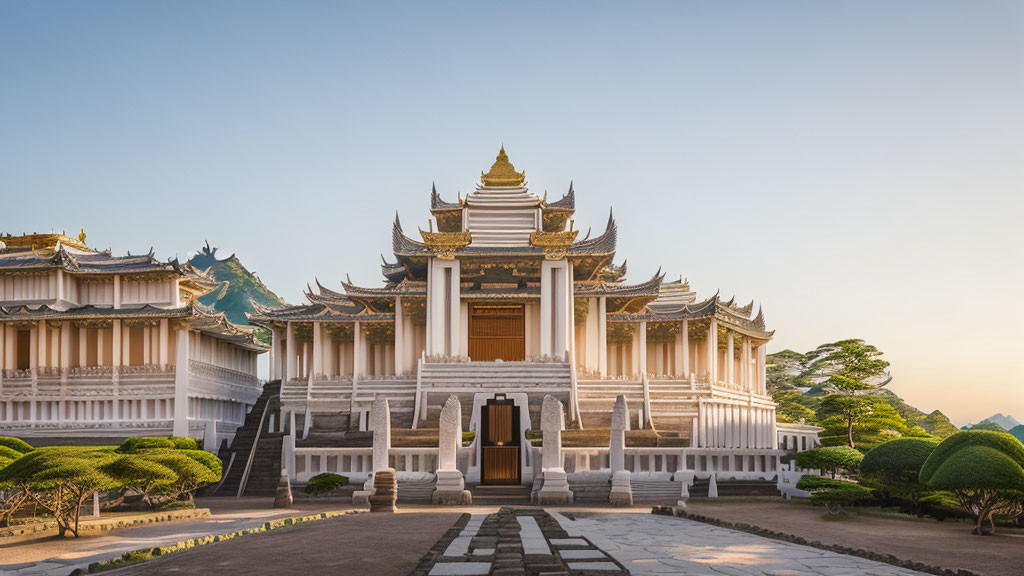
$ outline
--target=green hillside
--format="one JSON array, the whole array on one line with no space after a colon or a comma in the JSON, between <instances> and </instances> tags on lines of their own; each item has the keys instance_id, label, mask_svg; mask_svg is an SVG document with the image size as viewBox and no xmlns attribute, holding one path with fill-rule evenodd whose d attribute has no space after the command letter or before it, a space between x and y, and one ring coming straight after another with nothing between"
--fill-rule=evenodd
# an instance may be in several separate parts
<instances>
[{"instance_id":1,"label":"green hillside","mask_svg":"<svg viewBox=\"0 0 1024 576\"><path fill-rule=\"evenodd\" d=\"M824 344L806 354L787 350L768 356L767 373L769 391L778 405L777 418L784 422L805 422L820 425L826 429L821 435L823 443L837 445L848 443L848 435L852 433L857 447L863 449L900 436L936 436L944 439L958 430L943 413L937 410L928 414L908 404L895 393L884 388L889 382L888 362L884 360L882 351L861 340L850 339ZM855 421L852 431L848 430L851 418Z\"/></svg>"},{"instance_id":2,"label":"green hillside","mask_svg":"<svg viewBox=\"0 0 1024 576\"><path fill-rule=\"evenodd\" d=\"M201 270L207 270L219 284L218 288L200 298L200 303L226 315L230 321L240 324L249 324L245 313L254 311L251 301L267 306L281 306L285 302L263 284L257 276L246 269L234 254L223 260L216 259L217 248L213 248L207 243L200 252L190 259L190 264Z\"/></svg>"}]
</instances>

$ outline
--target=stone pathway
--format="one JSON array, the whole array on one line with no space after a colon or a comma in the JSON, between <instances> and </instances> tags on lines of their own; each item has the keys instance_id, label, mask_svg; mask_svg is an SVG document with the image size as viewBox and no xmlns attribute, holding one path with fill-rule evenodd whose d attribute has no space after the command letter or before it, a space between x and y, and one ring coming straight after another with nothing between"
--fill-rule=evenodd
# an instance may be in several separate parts
<instances>
[{"instance_id":1,"label":"stone pathway","mask_svg":"<svg viewBox=\"0 0 1024 576\"><path fill-rule=\"evenodd\" d=\"M718 527L682 518L647 514L570 514L571 518L555 513L554 517L570 537L584 538L619 562L634 576L662 575L739 576L926 576L922 573L886 564Z\"/></svg>"},{"instance_id":2,"label":"stone pathway","mask_svg":"<svg viewBox=\"0 0 1024 576\"><path fill-rule=\"evenodd\" d=\"M581 576L598 575L618 576L628 574L620 564L582 537L571 538L552 516L540 509L503 507L495 514L464 515L424 557L411 576L500 576L577 575Z\"/></svg>"}]
</instances>

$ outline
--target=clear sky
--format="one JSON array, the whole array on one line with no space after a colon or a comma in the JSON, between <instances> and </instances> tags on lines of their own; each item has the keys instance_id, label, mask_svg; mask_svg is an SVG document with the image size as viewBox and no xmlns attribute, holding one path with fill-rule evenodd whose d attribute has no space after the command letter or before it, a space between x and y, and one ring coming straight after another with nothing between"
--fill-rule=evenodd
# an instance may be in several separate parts
<instances>
[{"instance_id":1,"label":"clear sky","mask_svg":"<svg viewBox=\"0 0 1024 576\"><path fill-rule=\"evenodd\" d=\"M1024 2L870 2L539 3L139 2L1 2L0 7L0 231L86 230L94 246L185 257L208 240L226 255L234 252L282 297L294 302L314 276L333 287L349 272L356 283L378 283L380 254L390 248L391 220L398 209L407 230L425 226L431 181L448 200L471 190L502 142L535 191L558 196L575 180L578 227L601 229L612 206L620 225L619 258L628 258L631 281L647 280L660 265L672 276L684 275L703 296L717 291L762 304L777 336L772 349L807 350L828 341L857 336L879 346L893 365L892 389L923 410L942 409L959 425L1002 411L1024 420L1024 226Z\"/></svg>"}]
</instances>

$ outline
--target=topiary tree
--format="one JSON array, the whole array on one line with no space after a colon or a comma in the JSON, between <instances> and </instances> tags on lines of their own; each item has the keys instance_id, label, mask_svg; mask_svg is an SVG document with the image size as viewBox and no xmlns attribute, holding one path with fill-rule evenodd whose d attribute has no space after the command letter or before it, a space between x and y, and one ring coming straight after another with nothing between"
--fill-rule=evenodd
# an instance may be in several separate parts
<instances>
[{"instance_id":1,"label":"topiary tree","mask_svg":"<svg viewBox=\"0 0 1024 576\"><path fill-rule=\"evenodd\" d=\"M817 469L830 472L833 479L839 470L845 470L851 472L856 471L861 461L864 457L862 453L853 448L842 446L835 447L824 447L797 453L795 459L798 465L806 469Z\"/></svg>"},{"instance_id":2,"label":"topiary tree","mask_svg":"<svg viewBox=\"0 0 1024 576\"><path fill-rule=\"evenodd\" d=\"M138 454L124 454L112 459L100 466L101 471L116 481L122 486L139 494L148 507L154 508L158 502L154 499L159 495L165 494L174 483L176 479L175 473L169 468L147 457L145 452Z\"/></svg>"},{"instance_id":3,"label":"topiary tree","mask_svg":"<svg viewBox=\"0 0 1024 576\"><path fill-rule=\"evenodd\" d=\"M920 515L920 499L930 491L919 480L920 470L928 457L938 444L937 439L901 438L884 443L869 451L860 464L863 482L876 489L884 495L894 497L909 503L913 514Z\"/></svg>"},{"instance_id":4,"label":"topiary tree","mask_svg":"<svg viewBox=\"0 0 1024 576\"><path fill-rule=\"evenodd\" d=\"M825 506L827 514L831 516L844 515L843 506L868 502L873 499L871 491L857 483L805 475L798 481L796 488L811 492L811 499L813 503Z\"/></svg>"},{"instance_id":5,"label":"topiary tree","mask_svg":"<svg viewBox=\"0 0 1024 576\"><path fill-rule=\"evenodd\" d=\"M99 469L114 456L104 450L63 447L39 449L24 455L0 471L0 485L11 486L23 491L43 510L53 515L61 537L70 532L78 538L79 516L82 505L94 492L117 487L117 482Z\"/></svg>"},{"instance_id":6,"label":"topiary tree","mask_svg":"<svg viewBox=\"0 0 1024 576\"><path fill-rule=\"evenodd\" d=\"M221 472L220 461L215 458L216 464L215 468L208 466L203 462L207 460L199 454L209 455L209 453L195 450L162 450L145 452L144 457L154 463L170 471L173 476L172 481L166 485L164 492L171 501L187 497L188 502L193 502L195 490L204 485L218 482L221 478Z\"/></svg>"},{"instance_id":7,"label":"topiary tree","mask_svg":"<svg viewBox=\"0 0 1024 576\"><path fill-rule=\"evenodd\" d=\"M1020 515L1024 497L1024 445L1008 433L978 430L970 430L955 434L940 443L931 453L921 468L920 482L936 489L952 491L961 507L975 518L975 527L972 533L981 535L986 533L984 521L989 520L990 532L994 532L993 514Z\"/></svg>"},{"instance_id":8,"label":"topiary tree","mask_svg":"<svg viewBox=\"0 0 1024 576\"><path fill-rule=\"evenodd\" d=\"M184 450L195 450L199 449L198 441L196 439L183 437L171 436L167 439L173 444L173 449Z\"/></svg>"}]
</instances>

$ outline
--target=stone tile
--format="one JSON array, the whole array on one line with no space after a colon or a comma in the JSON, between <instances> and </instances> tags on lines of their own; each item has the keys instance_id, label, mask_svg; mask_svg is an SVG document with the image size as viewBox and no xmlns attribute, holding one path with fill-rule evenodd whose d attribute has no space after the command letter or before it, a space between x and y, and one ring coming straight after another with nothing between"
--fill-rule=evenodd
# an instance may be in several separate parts
<instances>
[{"instance_id":1,"label":"stone tile","mask_svg":"<svg viewBox=\"0 0 1024 576\"><path fill-rule=\"evenodd\" d=\"M458 536L452 541L443 554L443 556L452 557L459 557L468 553L471 540L471 536Z\"/></svg>"},{"instance_id":2,"label":"stone tile","mask_svg":"<svg viewBox=\"0 0 1024 576\"><path fill-rule=\"evenodd\" d=\"M585 539L579 538L553 538L549 540L551 544L556 547L575 546L589 546Z\"/></svg>"},{"instance_id":3,"label":"stone tile","mask_svg":"<svg viewBox=\"0 0 1024 576\"><path fill-rule=\"evenodd\" d=\"M491 562L437 562L429 573L429 576L487 576L490 572L491 566Z\"/></svg>"},{"instance_id":4,"label":"stone tile","mask_svg":"<svg viewBox=\"0 0 1024 576\"><path fill-rule=\"evenodd\" d=\"M599 558L603 559L607 558L602 551L594 549L587 549L583 550L561 550L559 553L562 558L566 560L589 559L595 559Z\"/></svg>"},{"instance_id":5,"label":"stone tile","mask_svg":"<svg viewBox=\"0 0 1024 576\"><path fill-rule=\"evenodd\" d=\"M489 556L494 555L496 549L492 548L478 548L473 551L472 555L476 555Z\"/></svg>"},{"instance_id":6,"label":"stone tile","mask_svg":"<svg viewBox=\"0 0 1024 576\"><path fill-rule=\"evenodd\" d=\"M617 571L621 571L621 568L617 565L611 562L568 562L568 567L573 570L584 570Z\"/></svg>"}]
</instances>

